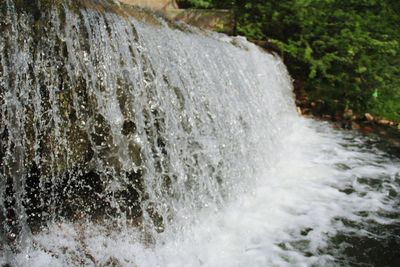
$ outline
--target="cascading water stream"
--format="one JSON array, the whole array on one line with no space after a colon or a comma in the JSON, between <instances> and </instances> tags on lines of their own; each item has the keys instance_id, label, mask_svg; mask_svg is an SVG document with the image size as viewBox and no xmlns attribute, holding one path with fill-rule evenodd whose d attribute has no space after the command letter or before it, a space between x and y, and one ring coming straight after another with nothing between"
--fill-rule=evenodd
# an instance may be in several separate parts
<instances>
[{"instance_id":1,"label":"cascading water stream","mask_svg":"<svg viewBox=\"0 0 400 267\"><path fill-rule=\"evenodd\" d=\"M341 248L332 239L359 227L345 224L346 219L361 224L370 220L385 224L393 223L388 217L377 215L381 211L392 215L399 190L399 162L373 148L361 149L364 140L333 131L328 126L298 118L295 110L290 79L281 60L241 38L201 32L184 25L171 24L144 11L106 1L26 1L0 0L0 155L1 161L0 182L0 264L42 266L88 265L101 266L274 266L333 264L340 259ZM375 188L368 181L380 177L379 187Z\"/></svg>"}]
</instances>

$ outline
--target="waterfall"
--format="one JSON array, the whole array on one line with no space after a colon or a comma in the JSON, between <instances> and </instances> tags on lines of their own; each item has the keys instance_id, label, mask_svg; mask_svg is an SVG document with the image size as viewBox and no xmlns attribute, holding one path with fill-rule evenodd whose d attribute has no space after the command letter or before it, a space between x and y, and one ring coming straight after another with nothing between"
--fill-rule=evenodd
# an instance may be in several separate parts
<instances>
[{"instance_id":1,"label":"waterfall","mask_svg":"<svg viewBox=\"0 0 400 267\"><path fill-rule=\"evenodd\" d=\"M263 51L241 38L229 38L223 35L199 32L186 26L173 25L146 12L126 7L122 9L115 4L104 1L99 3L66 1L48 6L49 1L8 1L1 1L0 39L1 135L1 176L0 203L3 247L25 246L31 235L45 229L50 222L85 220L100 223L115 223L119 226L133 225L144 229L152 235L165 231L172 231L176 221L194 219L193 214L205 208L217 210L255 181L258 172L274 162L281 137L290 131L290 119L295 117L290 79L280 59Z\"/></svg>"},{"instance_id":2,"label":"waterfall","mask_svg":"<svg viewBox=\"0 0 400 267\"><path fill-rule=\"evenodd\" d=\"M297 117L292 94L291 80L283 63L277 56L263 51L243 38L202 31L183 24L173 23L154 14L110 0L0 0L0 266L130 266L145 267L164 266L253 267L278 266L349 266L355 264L394 266L398 257L398 230L400 183L400 162L397 157L380 149L379 140L332 129L328 124Z\"/></svg>"}]
</instances>

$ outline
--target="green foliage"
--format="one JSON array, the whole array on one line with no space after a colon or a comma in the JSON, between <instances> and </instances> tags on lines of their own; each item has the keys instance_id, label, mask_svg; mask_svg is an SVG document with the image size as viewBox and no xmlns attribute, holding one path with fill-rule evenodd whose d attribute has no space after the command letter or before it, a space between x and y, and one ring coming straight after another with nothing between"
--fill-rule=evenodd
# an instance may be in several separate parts
<instances>
[{"instance_id":1,"label":"green foliage","mask_svg":"<svg viewBox=\"0 0 400 267\"><path fill-rule=\"evenodd\" d=\"M345 108L351 108L360 113L368 112L400 122L400 1L395 0L247 0L223 1L213 0L185 0L196 7L234 8L238 33L246 36L251 40L268 40L282 51L289 69L294 78L305 82L306 89L312 98L322 100L332 112L340 112Z\"/></svg>"},{"instance_id":2,"label":"green foliage","mask_svg":"<svg viewBox=\"0 0 400 267\"><path fill-rule=\"evenodd\" d=\"M209 8L213 7L213 0L178 0L177 2L180 7L185 8Z\"/></svg>"},{"instance_id":3,"label":"green foliage","mask_svg":"<svg viewBox=\"0 0 400 267\"><path fill-rule=\"evenodd\" d=\"M187 1L194 7L201 8L207 8L211 7L212 4L211 1L207 0L191 0Z\"/></svg>"},{"instance_id":4,"label":"green foliage","mask_svg":"<svg viewBox=\"0 0 400 267\"><path fill-rule=\"evenodd\" d=\"M232 9L236 7L235 0L177 0L178 5L182 8L213 8Z\"/></svg>"},{"instance_id":5,"label":"green foliage","mask_svg":"<svg viewBox=\"0 0 400 267\"><path fill-rule=\"evenodd\" d=\"M263 39L270 38L271 42L285 52L288 66L295 78L306 81L306 88L314 99L322 99L332 111L339 111L345 108L352 108L360 113L369 111L381 116L400 121L400 62L399 58L400 50L399 17L396 11L400 10L398 2L387 0L380 1L372 0L291 0L275 1L271 0L266 3L261 1L254 1L250 4L244 3L243 7L246 14L240 16L238 29L240 33L255 39Z\"/></svg>"}]
</instances>

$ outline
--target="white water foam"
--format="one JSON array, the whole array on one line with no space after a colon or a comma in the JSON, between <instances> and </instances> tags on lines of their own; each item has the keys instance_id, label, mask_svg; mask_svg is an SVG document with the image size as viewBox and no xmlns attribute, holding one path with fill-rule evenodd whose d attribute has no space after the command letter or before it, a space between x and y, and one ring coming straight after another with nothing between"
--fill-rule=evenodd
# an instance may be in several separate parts
<instances>
[{"instance_id":1,"label":"white water foam","mask_svg":"<svg viewBox=\"0 0 400 267\"><path fill-rule=\"evenodd\" d=\"M50 230L35 237L35 242L43 249L36 248L26 254L20 254L16 261L17 265L41 266L50 264L54 266L74 265L78 262L87 265L96 265L117 263L123 266L223 266L227 267L242 266L325 266L334 265L335 255L319 253L319 249L326 247L328 239L345 228L343 224L334 218L345 218L357 221L362 219L356 214L361 211L391 211L393 202L387 200L388 189L374 190L361 184L357 179L364 176L375 177L386 176L390 180L398 179L400 172L398 161L386 160L383 153L373 149L366 149L359 145L364 141L355 135L333 130L328 125L300 118L296 123L294 133L287 138L278 163L274 168L265 170L262 176L257 178L257 185L245 194L239 196L220 211L204 210L196 216L197 220L188 225L182 220L176 228L177 232L161 234L155 240L147 242L139 241L137 233L132 228L119 233L93 226L80 227L66 224L54 225ZM340 190L352 186L355 191L349 194ZM389 219L374 218L382 223L390 223ZM393 183L392 189L399 191Z\"/></svg>"}]
</instances>

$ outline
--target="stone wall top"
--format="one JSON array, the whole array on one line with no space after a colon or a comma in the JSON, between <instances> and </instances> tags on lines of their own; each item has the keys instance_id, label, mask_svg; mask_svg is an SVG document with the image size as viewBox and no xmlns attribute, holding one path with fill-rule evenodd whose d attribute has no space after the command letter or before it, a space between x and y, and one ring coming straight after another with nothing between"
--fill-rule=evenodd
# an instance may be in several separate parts
<instances>
[{"instance_id":1,"label":"stone wall top","mask_svg":"<svg viewBox=\"0 0 400 267\"><path fill-rule=\"evenodd\" d=\"M177 4L176 4L175 0L118 0L121 2L126 4L138 6L147 8L155 10L161 10L172 9L177 8Z\"/></svg>"},{"instance_id":2,"label":"stone wall top","mask_svg":"<svg viewBox=\"0 0 400 267\"><path fill-rule=\"evenodd\" d=\"M233 12L230 10L220 10L184 9L179 9L177 3L176 5L176 0L118 0L122 3L139 7L146 8L157 11L161 11L166 17L173 20L182 21L188 24L198 27L202 29L211 30L233 34L234 23Z\"/></svg>"}]
</instances>

